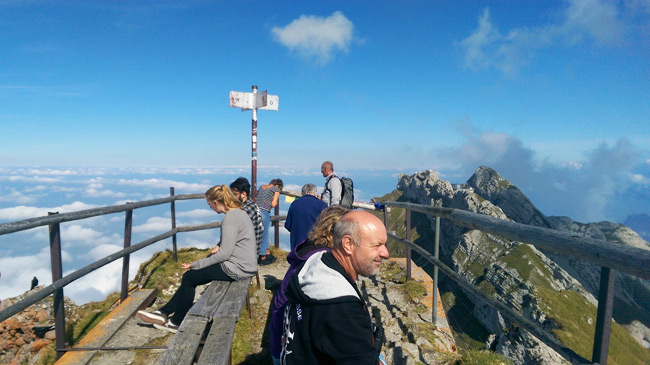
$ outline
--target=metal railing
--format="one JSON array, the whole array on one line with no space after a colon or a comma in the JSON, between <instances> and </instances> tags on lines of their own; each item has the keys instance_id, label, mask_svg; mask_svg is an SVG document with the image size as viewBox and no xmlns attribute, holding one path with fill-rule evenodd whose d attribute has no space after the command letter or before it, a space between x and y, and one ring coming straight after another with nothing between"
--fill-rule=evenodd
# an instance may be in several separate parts
<instances>
[{"instance_id":1,"label":"metal railing","mask_svg":"<svg viewBox=\"0 0 650 365\"><path fill-rule=\"evenodd\" d=\"M433 319L435 324L436 317L438 270L442 270L444 274L481 300L530 332L570 361L575 362L589 362L561 343L534 323L500 302L489 297L439 260L440 219L445 218L457 225L490 233L515 241L531 244L539 248L566 256L572 259L589 262L601 266L601 284L598 299L598 312L592 362L605 364L607 360L612 313L612 304L615 273L619 271L650 280L650 252L621 244L593 239L580 235L516 223L462 210L409 203L385 201L378 205L355 202L353 206L357 208L382 211L386 224L388 209L393 207L406 209L406 238L401 238L389 232L389 236L407 246L407 279L411 278L411 251L415 250L426 260L433 264L434 297ZM0 312L0 322L54 293L54 304L56 343L57 350L65 348L64 337L65 321L63 307L63 288L74 281L118 259L123 257L121 300L125 299L128 294L128 262L130 254L169 237L173 239L173 258L177 261L176 233L187 232L220 227L220 222L175 227L175 201L205 198L203 194L174 195L174 188L170 188L170 197L60 214L54 213L47 216L0 224L0 236L47 225L50 229L50 241L53 279L51 284ZM68 275L61 277L60 243L60 223L126 211L124 238L124 249L107 256ZM132 210L171 203L171 230L133 245L131 241ZM435 216L435 233L433 254L410 241L411 227L411 211ZM279 214L279 207L275 207L275 215L270 217L275 229L275 247L279 247L279 223L287 218ZM282 194L300 198L301 194L284 190Z\"/></svg>"},{"instance_id":2,"label":"metal railing","mask_svg":"<svg viewBox=\"0 0 650 365\"><path fill-rule=\"evenodd\" d=\"M540 249L562 255L572 259L587 262L601 266L601 274L596 325L591 363L607 364L612 315L615 271L624 272L640 278L650 279L650 251L621 244L591 238L581 235L517 223L463 210L400 202L387 202L382 202L384 213L384 223L387 224L387 207L394 207L406 209L406 239L389 233L390 237L407 246L407 279L411 276L410 270L411 250L415 250L434 267L433 314L433 324L436 320L438 269L462 287L488 305L533 334L568 360L574 363L590 363L588 361L560 342L538 325L502 303L491 298L439 260L440 219L445 218L457 225L490 233L511 240L530 244ZM435 217L434 255L410 241L411 223L411 211L427 214Z\"/></svg>"}]
</instances>

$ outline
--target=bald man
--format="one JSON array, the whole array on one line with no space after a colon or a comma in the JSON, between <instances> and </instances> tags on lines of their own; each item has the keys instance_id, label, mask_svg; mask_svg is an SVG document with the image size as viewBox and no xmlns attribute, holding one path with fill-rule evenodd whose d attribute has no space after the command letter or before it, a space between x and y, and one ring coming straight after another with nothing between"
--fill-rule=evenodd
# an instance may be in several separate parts
<instances>
[{"instance_id":1,"label":"bald man","mask_svg":"<svg viewBox=\"0 0 650 365\"><path fill-rule=\"evenodd\" d=\"M363 211L352 211L344 216L334 227L333 249L330 253L322 252L312 255L292 278L287 289L289 304L285 312L285 326L286 332L283 339L282 362L288 364L341 363L360 364L378 364L381 345L381 336L377 333L373 333L373 325L365 302L357 287L356 282L358 276L373 276L378 273L383 260L390 257L386 246L387 234L382 221L370 213Z\"/></svg>"}]
</instances>

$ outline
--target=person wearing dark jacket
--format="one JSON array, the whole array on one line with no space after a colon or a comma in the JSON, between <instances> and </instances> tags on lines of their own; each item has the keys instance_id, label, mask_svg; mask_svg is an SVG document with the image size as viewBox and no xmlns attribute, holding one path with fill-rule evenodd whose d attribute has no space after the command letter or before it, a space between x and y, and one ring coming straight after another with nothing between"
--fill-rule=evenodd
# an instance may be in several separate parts
<instances>
[{"instance_id":1,"label":"person wearing dark jacket","mask_svg":"<svg viewBox=\"0 0 650 365\"><path fill-rule=\"evenodd\" d=\"M334 227L333 247L331 252L322 251L312 254L298 271L290 280L287 289L288 304L285 311L283 345L280 361L284 364L378 364L382 340L379 331L374 332L372 321L365 302L356 285L357 275L373 276L378 273L383 260L388 258L389 254L386 246L387 234L382 222L376 216L364 211L352 211L344 216Z\"/></svg>"},{"instance_id":2,"label":"person wearing dark jacket","mask_svg":"<svg viewBox=\"0 0 650 365\"><path fill-rule=\"evenodd\" d=\"M287 259L290 266L285 275L279 289L273 299L272 306L270 324L269 348L275 365L280 364L280 358L282 347L281 341L283 326L283 318L287 300L286 293L286 289L291 279L295 273L309 257L315 253L322 251L331 251L333 239L333 232L334 226L342 216L349 212L349 210L340 206L332 206L323 210L314 224L306 239L300 243L288 254Z\"/></svg>"},{"instance_id":3,"label":"person wearing dark jacket","mask_svg":"<svg viewBox=\"0 0 650 365\"><path fill-rule=\"evenodd\" d=\"M327 204L316 197L317 189L314 184L305 184L302 188L302 197L296 200L290 205L285 222L284 226L290 233L290 246L292 251L299 243L304 241L312 227L322 211L327 208Z\"/></svg>"}]
</instances>

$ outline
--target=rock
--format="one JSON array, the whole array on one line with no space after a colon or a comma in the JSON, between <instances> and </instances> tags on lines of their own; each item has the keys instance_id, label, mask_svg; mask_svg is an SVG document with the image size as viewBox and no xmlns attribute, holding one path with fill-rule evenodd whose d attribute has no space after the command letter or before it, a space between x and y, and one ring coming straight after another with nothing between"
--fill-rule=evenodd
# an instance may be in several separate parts
<instances>
[{"instance_id":1,"label":"rock","mask_svg":"<svg viewBox=\"0 0 650 365\"><path fill-rule=\"evenodd\" d=\"M598 292L600 277L600 268L584 262L567 259L554 254L541 251L532 246L506 240L493 235L455 225L445 219L441 221L440 244L440 259L467 280L537 323L550 332L558 326L549 308L540 306L535 294L538 286L557 292L564 290L576 292L593 304L597 303L594 293ZM648 244L633 231L624 225L605 222L584 224L575 222L567 217L547 217L515 186L488 167L479 167L464 187L454 190L450 183L439 178L438 174L432 170L423 171L410 176L400 175L397 187L403 198L413 203L465 210L520 223L582 234L597 239L615 241L642 248L648 248ZM506 355L516 363L541 362L555 363L562 357L523 330L512 331L500 314L477 299L470 292L464 292L474 303L473 315L495 336L485 345ZM616 279L615 296L640 313L650 313L650 284L646 281L619 272ZM648 328L640 323L635 326L642 334ZM434 229L434 217L428 216L432 234Z\"/></svg>"}]
</instances>

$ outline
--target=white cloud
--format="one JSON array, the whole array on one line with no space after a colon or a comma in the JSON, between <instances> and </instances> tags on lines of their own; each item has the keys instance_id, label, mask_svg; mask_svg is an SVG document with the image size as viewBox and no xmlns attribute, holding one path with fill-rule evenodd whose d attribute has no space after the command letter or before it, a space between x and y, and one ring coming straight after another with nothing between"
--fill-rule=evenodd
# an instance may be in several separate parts
<instances>
[{"instance_id":1,"label":"white cloud","mask_svg":"<svg viewBox=\"0 0 650 365\"><path fill-rule=\"evenodd\" d=\"M194 193L199 192L204 192L212 186L207 184L189 183L164 179L153 178L151 179L120 179L117 184L122 185L153 188L161 188L168 189L174 186L176 194L180 190L186 191Z\"/></svg>"},{"instance_id":2,"label":"white cloud","mask_svg":"<svg viewBox=\"0 0 650 365\"><path fill-rule=\"evenodd\" d=\"M146 223L132 227L132 232L136 233L155 232L165 232L171 230L171 219L168 217L152 217L147 219Z\"/></svg>"},{"instance_id":3,"label":"white cloud","mask_svg":"<svg viewBox=\"0 0 650 365\"><path fill-rule=\"evenodd\" d=\"M354 26L352 22L340 12L338 11L327 17L321 17L310 15L302 15L284 27L273 27L271 31L276 41L307 59L312 59L321 64L327 64L333 58L336 51L348 52L350 46L354 38L353 34Z\"/></svg>"},{"instance_id":4,"label":"white cloud","mask_svg":"<svg viewBox=\"0 0 650 365\"><path fill-rule=\"evenodd\" d=\"M176 213L176 217L183 218L200 218L213 217L215 216L215 212L211 210L207 209L195 209L190 211L178 212Z\"/></svg>"},{"instance_id":5,"label":"white cloud","mask_svg":"<svg viewBox=\"0 0 650 365\"><path fill-rule=\"evenodd\" d=\"M19 220L43 216L47 216L49 212L56 212L63 213L76 211L94 208L96 206L76 201L75 202L57 207L47 208L43 208L27 206L22 205L13 207L0 209L0 219L5 219L11 221Z\"/></svg>"},{"instance_id":6,"label":"white cloud","mask_svg":"<svg viewBox=\"0 0 650 365\"><path fill-rule=\"evenodd\" d=\"M57 183L63 181L59 178L46 177L34 176L27 176L13 175L11 176L0 176L0 180L7 180L11 182L26 182L47 183Z\"/></svg>"},{"instance_id":7,"label":"white cloud","mask_svg":"<svg viewBox=\"0 0 650 365\"><path fill-rule=\"evenodd\" d=\"M35 202L37 199L33 196L25 195L22 193L13 189L12 189L11 193L0 196L0 202L8 202L16 204L27 204Z\"/></svg>"},{"instance_id":8,"label":"white cloud","mask_svg":"<svg viewBox=\"0 0 650 365\"><path fill-rule=\"evenodd\" d=\"M633 24L639 24L633 19L643 12L630 11L617 7L617 3L607 0L572 0L567 2L568 5L557 14L558 22L531 28L524 27L512 29L502 34L496 25L491 21L489 8L485 8L478 20L478 26L470 35L458 43L464 54L464 66L473 70L495 68L506 74L514 74L533 60L537 50L553 45L562 44L568 47L580 47L591 41L600 46L608 47L621 46L625 43L625 37L630 34L644 35L645 30L634 28ZM627 7L634 7L628 3Z\"/></svg>"},{"instance_id":9,"label":"white cloud","mask_svg":"<svg viewBox=\"0 0 650 365\"><path fill-rule=\"evenodd\" d=\"M104 190L98 190L94 188L89 188L84 191L84 196L91 197L105 197L122 198L126 197L126 194L122 192L115 192L111 190L108 189Z\"/></svg>"},{"instance_id":10,"label":"white cloud","mask_svg":"<svg viewBox=\"0 0 650 365\"><path fill-rule=\"evenodd\" d=\"M1 272L0 281L0 298L4 298L16 296L29 290L32 278L35 276L39 279L39 285L47 285L51 283L50 259L49 251L49 247L45 247L35 255L4 257L0 258L0 268Z\"/></svg>"},{"instance_id":11,"label":"white cloud","mask_svg":"<svg viewBox=\"0 0 650 365\"><path fill-rule=\"evenodd\" d=\"M101 233L93 229L83 227L77 224L70 225L63 225L61 230L61 234L67 242L68 240L75 241L90 242L98 240L102 235Z\"/></svg>"},{"instance_id":12,"label":"white cloud","mask_svg":"<svg viewBox=\"0 0 650 365\"><path fill-rule=\"evenodd\" d=\"M643 185L647 185L650 184L650 178L642 175L640 174L629 174L630 178L631 181L637 184Z\"/></svg>"}]
</instances>

